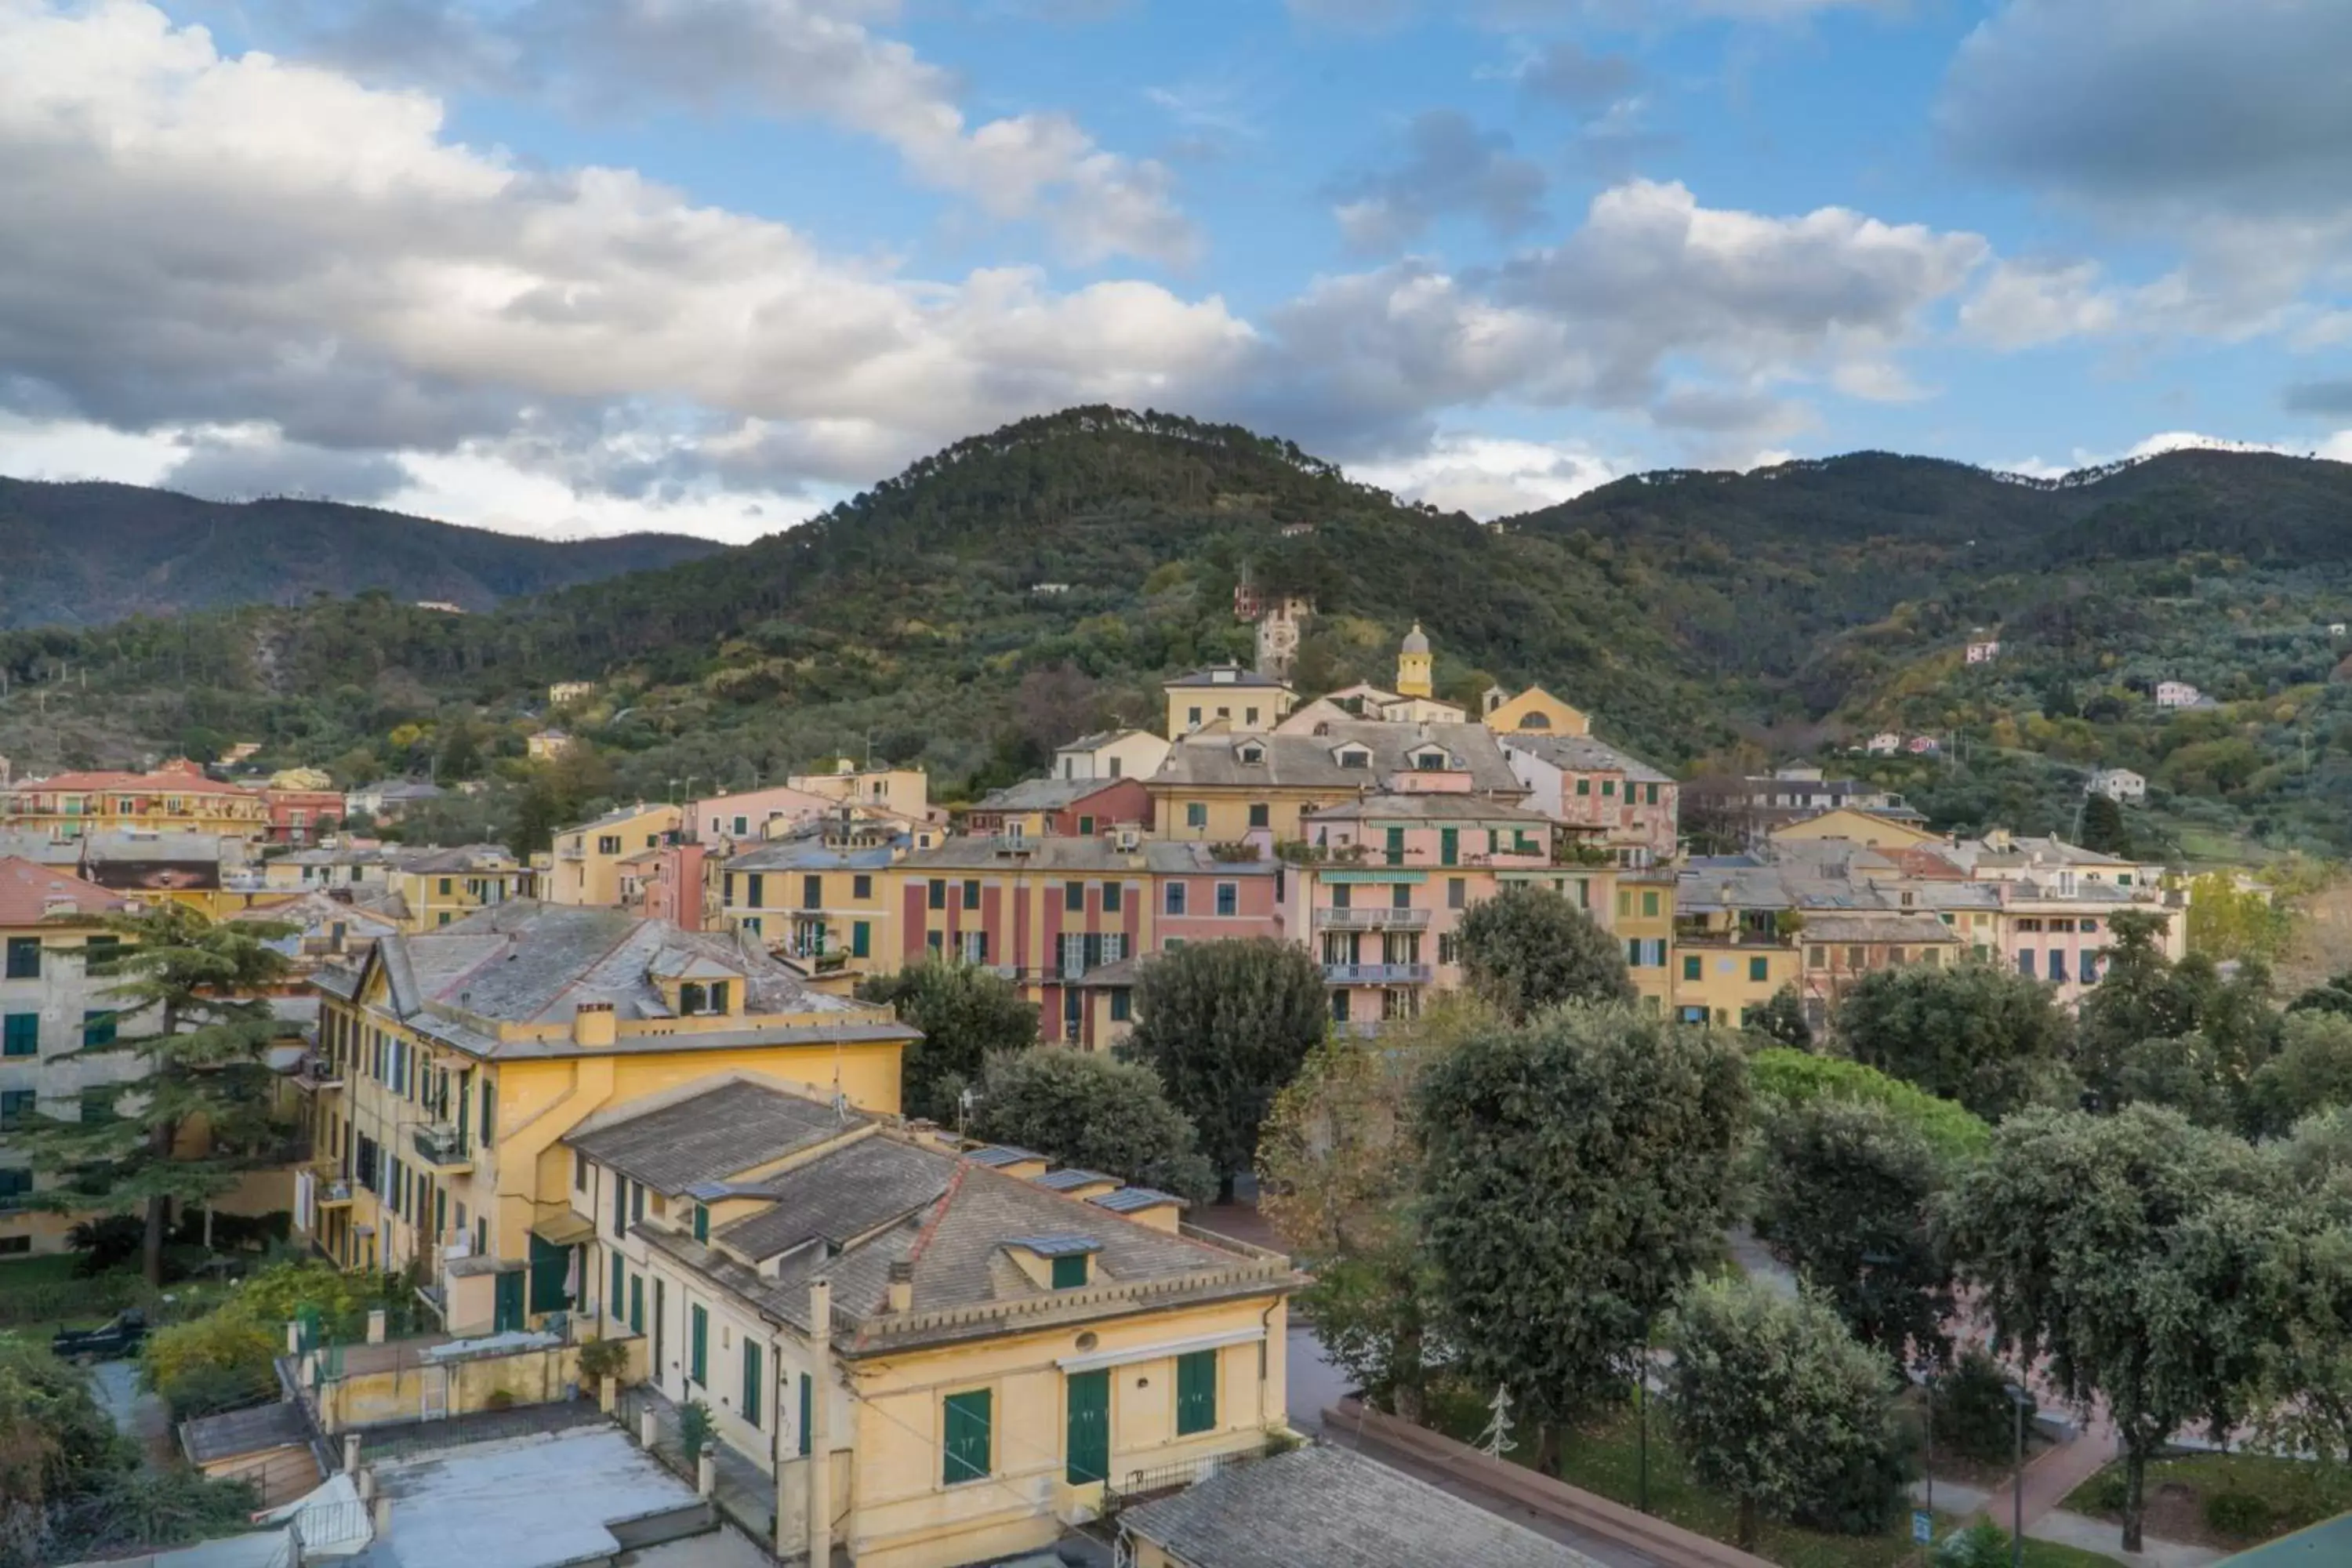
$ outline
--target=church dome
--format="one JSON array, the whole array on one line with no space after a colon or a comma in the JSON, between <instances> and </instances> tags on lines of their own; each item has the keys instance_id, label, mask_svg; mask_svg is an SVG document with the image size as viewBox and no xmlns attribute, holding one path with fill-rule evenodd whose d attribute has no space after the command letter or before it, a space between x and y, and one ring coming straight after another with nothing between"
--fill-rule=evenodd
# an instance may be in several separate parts
<instances>
[{"instance_id":1,"label":"church dome","mask_svg":"<svg viewBox=\"0 0 2352 1568\"><path fill-rule=\"evenodd\" d=\"M1430 642L1417 621L1402 641L1402 651L1407 654L1427 654L1432 650Z\"/></svg>"}]
</instances>

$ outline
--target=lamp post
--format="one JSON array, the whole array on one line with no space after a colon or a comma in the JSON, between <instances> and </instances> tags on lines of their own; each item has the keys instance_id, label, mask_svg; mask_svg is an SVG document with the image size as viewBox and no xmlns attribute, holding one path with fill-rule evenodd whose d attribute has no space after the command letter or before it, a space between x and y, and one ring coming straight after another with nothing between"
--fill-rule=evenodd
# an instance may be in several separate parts
<instances>
[{"instance_id":1,"label":"lamp post","mask_svg":"<svg viewBox=\"0 0 2352 1568\"><path fill-rule=\"evenodd\" d=\"M1932 1519L1934 1511L1934 1471L1933 1426L1936 1415L1936 1361L1924 1356L1916 1364L1926 1401L1926 1419L1924 1423L1925 1454L1924 1479L1925 1485L1925 1507Z\"/></svg>"},{"instance_id":2,"label":"lamp post","mask_svg":"<svg viewBox=\"0 0 2352 1568\"><path fill-rule=\"evenodd\" d=\"M2015 1466L2012 1481L2013 1503L2012 1568L2021 1568L2023 1532L2022 1475L2024 1467L2023 1444L2026 1413L2036 1407L2036 1402L2030 1391L2019 1384L2005 1384L2005 1391L2012 1404L2014 1419L2014 1446Z\"/></svg>"}]
</instances>

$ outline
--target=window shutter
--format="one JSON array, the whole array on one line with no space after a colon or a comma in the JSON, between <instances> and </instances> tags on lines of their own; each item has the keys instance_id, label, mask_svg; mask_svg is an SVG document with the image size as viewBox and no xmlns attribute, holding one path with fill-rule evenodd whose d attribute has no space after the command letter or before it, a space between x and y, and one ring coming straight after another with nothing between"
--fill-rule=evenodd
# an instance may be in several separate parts
<instances>
[{"instance_id":1,"label":"window shutter","mask_svg":"<svg viewBox=\"0 0 2352 1568\"><path fill-rule=\"evenodd\" d=\"M1219 1354L1214 1349L1186 1353L1177 1358L1177 1395L1178 1434L1181 1436L1210 1430L1216 1426L1216 1389Z\"/></svg>"},{"instance_id":2,"label":"window shutter","mask_svg":"<svg viewBox=\"0 0 2352 1568\"><path fill-rule=\"evenodd\" d=\"M761 1404L762 1371L761 1347L758 1342L747 1339L743 1344L742 1390L741 1413L744 1420L757 1428L762 1426L763 1417Z\"/></svg>"},{"instance_id":3,"label":"window shutter","mask_svg":"<svg viewBox=\"0 0 2352 1568\"><path fill-rule=\"evenodd\" d=\"M944 1454L943 1484L952 1485L989 1476L991 1468L991 1390L980 1390L948 1395L944 1402Z\"/></svg>"}]
</instances>

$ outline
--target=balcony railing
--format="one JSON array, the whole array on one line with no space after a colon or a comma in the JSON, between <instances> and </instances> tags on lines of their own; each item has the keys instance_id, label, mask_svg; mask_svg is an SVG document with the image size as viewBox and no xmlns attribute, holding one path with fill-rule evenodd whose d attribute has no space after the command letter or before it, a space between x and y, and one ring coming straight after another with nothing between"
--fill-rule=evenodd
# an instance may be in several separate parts
<instances>
[{"instance_id":1,"label":"balcony railing","mask_svg":"<svg viewBox=\"0 0 2352 1568\"><path fill-rule=\"evenodd\" d=\"M418 1159L439 1173L457 1173L470 1171L473 1164L470 1151L456 1128L444 1124L424 1124L414 1128L413 1145Z\"/></svg>"},{"instance_id":2,"label":"balcony railing","mask_svg":"<svg viewBox=\"0 0 2352 1568\"><path fill-rule=\"evenodd\" d=\"M343 1070L321 1053L313 1052L305 1056L297 1066L291 1080L298 1090L313 1093L344 1088Z\"/></svg>"},{"instance_id":3,"label":"balcony railing","mask_svg":"<svg viewBox=\"0 0 2352 1568\"><path fill-rule=\"evenodd\" d=\"M1423 963L1358 963L1354 964L1325 964L1326 984L1342 985L1426 984L1433 977L1432 966Z\"/></svg>"},{"instance_id":4,"label":"balcony railing","mask_svg":"<svg viewBox=\"0 0 2352 1568\"><path fill-rule=\"evenodd\" d=\"M331 1169L319 1173L313 1197L314 1204L320 1208L349 1206L353 1201L354 1183Z\"/></svg>"},{"instance_id":5,"label":"balcony railing","mask_svg":"<svg viewBox=\"0 0 2352 1568\"><path fill-rule=\"evenodd\" d=\"M576 842L559 845L554 855L557 859L568 861L583 861L586 858L585 846Z\"/></svg>"},{"instance_id":6,"label":"balcony railing","mask_svg":"<svg viewBox=\"0 0 2352 1568\"><path fill-rule=\"evenodd\" d=\"M1430 924L1431 911L1425 909L1387 907L1352 908L1318 908L1315 912L1315 924L1318 929L1346 931L1392 930L1424 930Z\"/></svg>"}]
</instances>

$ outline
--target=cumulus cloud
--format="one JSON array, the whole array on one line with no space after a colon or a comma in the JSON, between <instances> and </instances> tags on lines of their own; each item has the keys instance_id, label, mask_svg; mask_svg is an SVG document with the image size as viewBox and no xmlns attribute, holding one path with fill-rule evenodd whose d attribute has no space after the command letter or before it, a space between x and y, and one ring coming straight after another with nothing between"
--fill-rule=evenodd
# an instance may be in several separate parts
<instances>
[{"instance_id":1,"label":"cumulus cloud","mask_svg":"<svg viewBox=\"0 0 2352 1568\"><path fill-rule=\"evenodd\" d=\"M509 9L483 8L462 0L373 0L352 12L338 12L310 35L312 55L363 77L549 94L592 116L673 104L824 121L885 142L922 184L969 199L995 219L1038 219L1073 259L1088 263L1123 254L1182 264L1198 254L1198 236L1173 202L1172 177L1162 164L1107 153L1068 115L1033 111L971 125L958 104L954 79L902 42L875 32L898 8L888 0L538 0Z\"/></svg>"},{"instance_id":2,"label":"cumulus cloud","mask_svg":"<svg viewBox=\"0 0 2352 1568\"><path fill-rule=\"evenodd\" d=\"M398 459L385 453L339 450L287 443L270 430L207 435L192 442L186 453L159 481L163 487L204 499L227 500L282 496L315 497L357 503L378 502L410 485L413 477Z\"/></svg>"},{"instance_id":3,"label":"cumulus cloud","mask_svg":"<svg viewBox=\"0 0 2352 1568\"><path fill-rule=\"evenodd\" d=\"M2352 416L2352 378L2299 383L2286 388L2282 398L2283 406L2291 413L2326 416Z\"/></svg>"},{"instance_id":4,"label":"cumulus cloud","mask_svg":"<svg viewBox=\"0 0 2352 1568\"><path fill-rule=\"evenodd\" d=\"M1482 132L1465 116L1452 110L1424 111L1412 121L1404 132L1404 155L1397 165L1348 183L1334 214L1349 246L1372 252L1397 248L1421 237L1441 216L1473 213L1500 236L1521 234L1541 219L1540 202L1549 182L1539 165L1514 154L1508 135Z\"/></svg>"},{"instance_id":5,"label":"cumulus cloud","mask_svg":"<svg viewBox=\"0 0 2352 1568\"><path fill-rule=\"evenodd\" d=\"M1439 435L1425 453L1408 459L1362 464L1350 468L1351 477L1389 490L1406 500L1427 502L1445 510L1460 510L1483 519L1528 511L1560 503L1633 471L1633 465L1623 459L1608 458L1573 442L1542 442L1448 432Z\"/></svg>"},{"instance_id":6,"label":"cumulus cloud","mask_svg":"<svg viewBox=\"0 0 2352 1568\"><path fill-rule=\"evenodd\" d=\"M2352 56L2352 8L2332 0L2012 0L1969 35L1956 57L1937 115L1943 142L1964 165L2041 191L2121 233L2171 242L2182 254L2178 268L2103 303L2074 279L2027 279L1991 311L1996 329L2038 342L2055 331L2105 331L2124 307L2151 329L2231 337L2296 328L2313 312L2305 290L2336 272L2352 240L2352 94L2345 91L2343 62Z\"/></svg>"},{"instance_id":7,"label":"cumulus cloud","mask_svg":"<svg viewBox=\"0 0 2352 1568\"><path fill-rule=\"evenodd\" d=\"M1959 311L1960 325L1968 334L2003 349L2025 348L2069 337L2111 331L2122 323L2125 314L2121 297L2105 284L2102 267L2091 261L2045 262L2000 262Z\"/></svg>"},{"instance_id":8,"label":"cumulus cloud","mask_svg":"<svg viewBox=\"0 0 2352 1568\"><path fill-rule=\"evenodd\" d=\"M1531 96L1587 112L1601 109L1628 94L1643 78L1640 68L1629 55L1596 53L1571 40L1553 42L1527 57L1515 74L1520 88Z\"/></svg>"}]
</instances>

